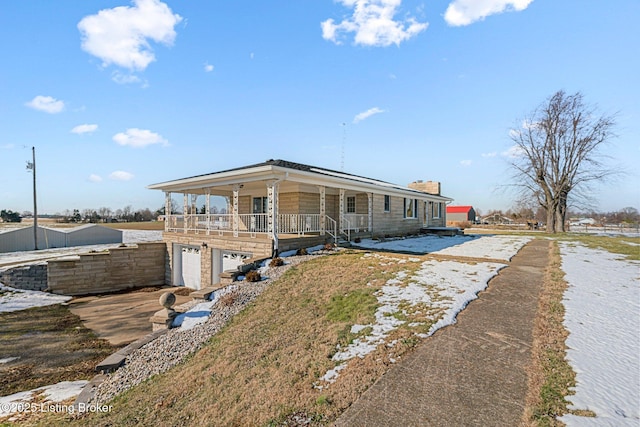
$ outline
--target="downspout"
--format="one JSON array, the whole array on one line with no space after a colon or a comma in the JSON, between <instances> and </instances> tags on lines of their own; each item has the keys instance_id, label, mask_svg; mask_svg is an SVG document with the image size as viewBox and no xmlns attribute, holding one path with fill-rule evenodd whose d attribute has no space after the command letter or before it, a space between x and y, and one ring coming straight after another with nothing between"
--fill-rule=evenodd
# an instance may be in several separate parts
<instances>
[{"instance_id":1,"label":"downspout","mask_svg":"<svg viewBox=\"0 0 640 427\"><path fill-rule=\"evenodd\" d=\"M271 184L274 189L274 206L272 209L273 241L273 248L272 253L276 256L278 255L279 243L278 235L277 212L278 207L277 204L278 194L276 186L280 183L284 181L288 178L289 172L285 172L284 177L278 179Z\"/></svg>"}]
</instances>

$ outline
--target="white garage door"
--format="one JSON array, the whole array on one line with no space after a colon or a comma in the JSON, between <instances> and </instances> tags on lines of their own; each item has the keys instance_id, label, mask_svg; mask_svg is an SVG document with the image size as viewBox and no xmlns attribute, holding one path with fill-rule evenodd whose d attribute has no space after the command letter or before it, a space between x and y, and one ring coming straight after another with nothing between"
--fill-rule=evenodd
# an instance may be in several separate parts
<instances>
[{"instance_id":1,"label":"white garage door","mask_svg":"<svg viewBox=\"0 0 640 427\"><path fill-rule=\"evenodd\" d=\"M244 260L248 259L252 256L246 253L228 252L223 252L223 261L222 265L223 271L233 270L237 270L238 267L244 264Z\"/></svg>"},{"instance_id":2,"label":"white garage door","mask_svg":"<svg viewBox=\"0 0 640 427\"><path fill-rule=\"evenodd\" d=\"M201 289L201 262L200 249L196 247L191 247L183 246L181 252L181 285L197 290Z\"/></svg>"}]
</instances>

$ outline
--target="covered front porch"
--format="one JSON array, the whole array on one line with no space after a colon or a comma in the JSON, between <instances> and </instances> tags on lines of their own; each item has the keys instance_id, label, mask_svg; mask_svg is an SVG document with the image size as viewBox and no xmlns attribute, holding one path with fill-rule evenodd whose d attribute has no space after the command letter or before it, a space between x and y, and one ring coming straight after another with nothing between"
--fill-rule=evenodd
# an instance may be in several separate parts
<instances>
[{"instance_id":1,"label":"covered front porch","mask_svg":"<svg viewBox=\"0 0 640 427\"><path fill-rule=\"evenodd\" d=\"M178 193L182 198L182 212L174 213L171 208L177 211L174 197L177 192L165 192L165 232L234 238L240 237L259 238L267 238L273 240L277 250L279 239L286 239L317 236L324 236L330 241L335 242L341 238L350 240L353 233L371 233L373 226L373 194L319 186L306 188L294 183L275 183L268 181L257 185L236 185L229 191L219 188L209 188ZM224 200L222 208L212 204L212 198Z\"/></svg>"}]
</instances>

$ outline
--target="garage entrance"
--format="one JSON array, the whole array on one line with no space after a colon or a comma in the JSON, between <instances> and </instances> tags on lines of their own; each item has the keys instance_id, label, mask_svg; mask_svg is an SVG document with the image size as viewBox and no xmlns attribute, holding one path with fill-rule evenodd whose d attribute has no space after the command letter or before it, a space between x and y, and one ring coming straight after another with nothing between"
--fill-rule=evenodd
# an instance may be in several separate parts
<instances>
[{"instance_id":1,"label":"garage entrance","mask_svg":"<svg viewBox=\"0 0 640 427\"><path fill-rule=\"evenodd\" d=\"M196 246L174 245L174 277L173 283L177 286L183 286L198 290L201 288L201 257L200 248Z\"/></svg>"},{"instance_id":2,"label":"garage entrance","mask_svg":"<svg viewBox=\"0 0 640 427\"><path fill-rule=\"evenodd\" d=\"M244 260L251 258L252 254L250 253L227 251L219 249L212 249L212 284L216 284L220 282L219 276L222 272L230 270L235 270L244 263Z\"/></svg>"}]
</instances>

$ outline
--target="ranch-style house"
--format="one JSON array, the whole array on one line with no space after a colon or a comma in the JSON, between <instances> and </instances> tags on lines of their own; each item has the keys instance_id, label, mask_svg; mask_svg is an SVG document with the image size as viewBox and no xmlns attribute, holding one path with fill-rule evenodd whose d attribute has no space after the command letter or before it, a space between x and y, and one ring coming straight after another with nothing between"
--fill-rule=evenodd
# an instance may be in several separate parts
<instances>
[{"instance_id":1,"label":"ranch-style house","mask_svg":"<svg viewBox=\"0 0 640 427\"><path fill-rule=\"evenodd\" d=\"M272 257L284 251L342 240L348 241L358 237L381 237L417 233L426 228L446 227L446 204L453 200L440 194L440 182L416 181L406 187L347 173L281 160L269 160L262 163L150 185L149 189L160 190L165 193L165 229L163 235L168 251L167 283L196 289L217 284L222 272L234 269L247 259ZM182 193L183 213L171 213L172 196ZM213 196L223 196L227 206L215 214L210 201Z\"/></svg>"}]
</instances>

